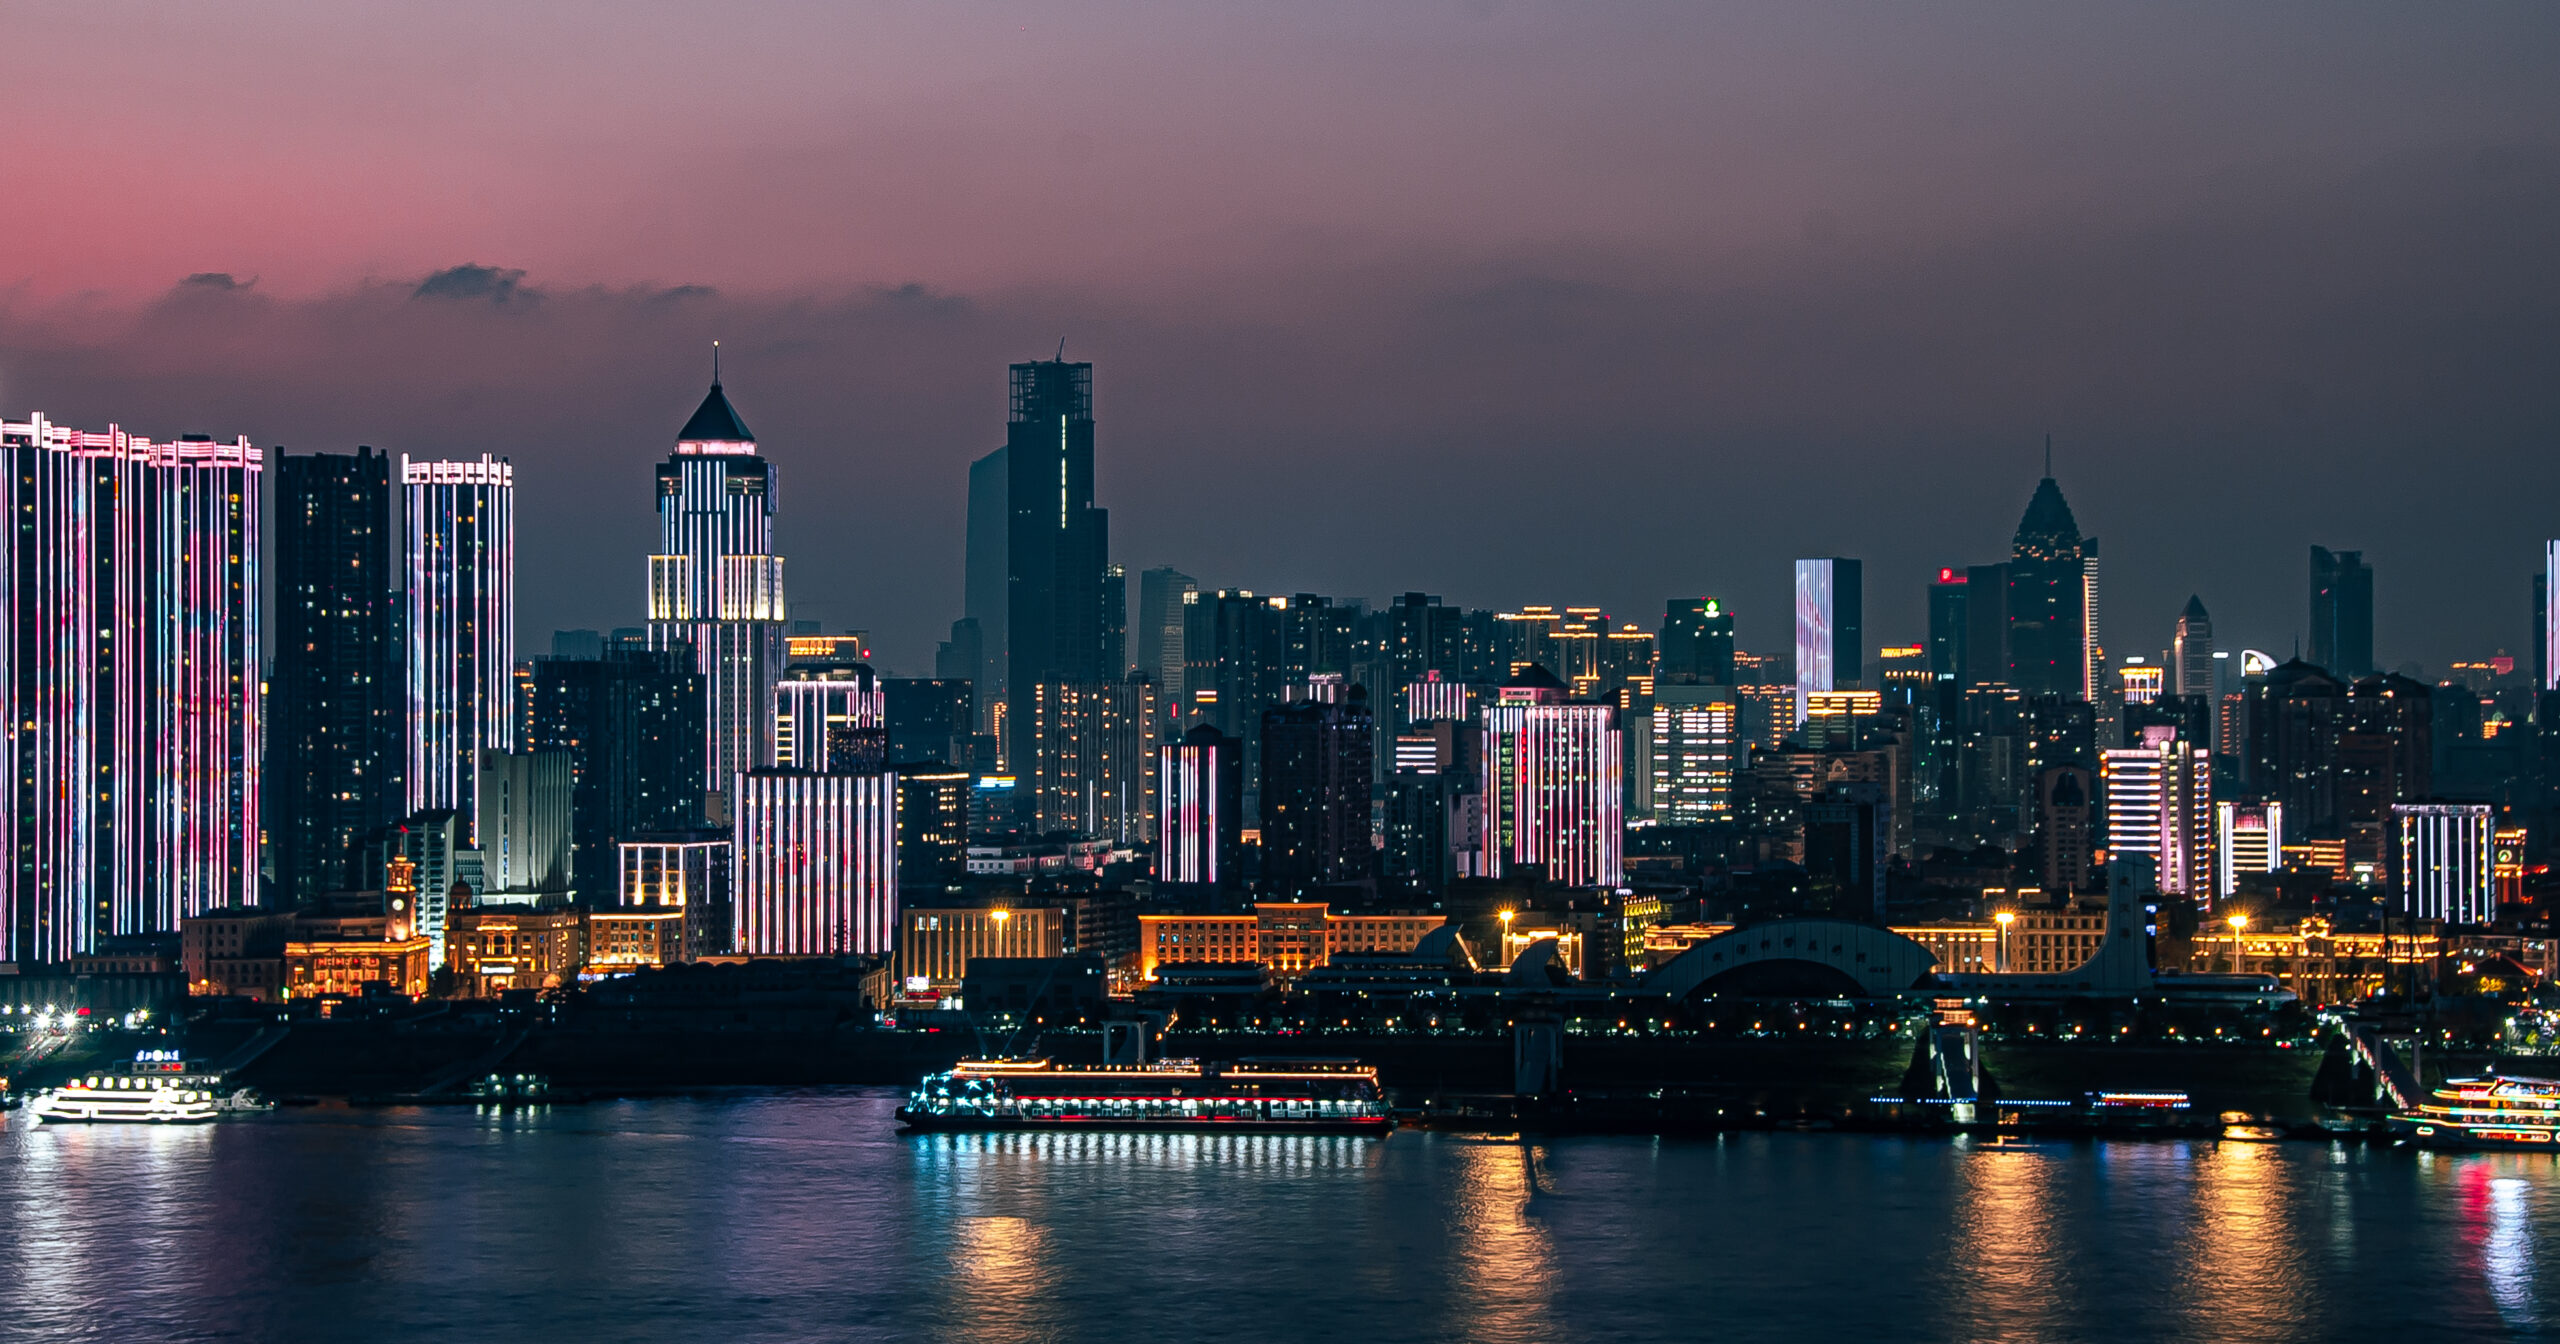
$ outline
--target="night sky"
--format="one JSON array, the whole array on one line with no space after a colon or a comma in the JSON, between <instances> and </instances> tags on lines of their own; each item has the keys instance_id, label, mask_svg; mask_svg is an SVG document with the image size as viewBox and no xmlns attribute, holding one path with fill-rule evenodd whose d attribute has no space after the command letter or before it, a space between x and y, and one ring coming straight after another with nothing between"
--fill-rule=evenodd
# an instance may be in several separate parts
<instances>
[{"instance_id":1,"label":"night sky","mask_svg":"<svg viewBox=\"0 0 2560 1344\"><path fill-rule=\"evenodd\" d=\"M734 401L783 473L781 535L799 613L872 630L886 667L919 674L960 602L964 465L1001 442L1006 362L1054 353L1095 362L1100 497L1130 572L1170 562L1211 585L1377 598L1416 588L1471 605L1598 603L1651 629L1670 594L1726 596L1752 649L1782 645L1793 556L1864 557L1870 644L1917 639L1934 567L2002 559L2051 433L2061 486L2102 549L2102 638L2112 653L2157 652L2190 591L2211 607L2222 643L2289 652L2305 625L2306 547L2362 548L2376 568L2378 657L2388 666L2526 651L2540 541L2560 528L2560 9L2544 5L1568 4L614 4L16 4L0 20L17 72L0 84L0 414L322 449L509 455L519 467L521 640L540 651L554 627L637 624L653 527L650 471L699 397L719 337Z\"/></svg>"}]
</instances>

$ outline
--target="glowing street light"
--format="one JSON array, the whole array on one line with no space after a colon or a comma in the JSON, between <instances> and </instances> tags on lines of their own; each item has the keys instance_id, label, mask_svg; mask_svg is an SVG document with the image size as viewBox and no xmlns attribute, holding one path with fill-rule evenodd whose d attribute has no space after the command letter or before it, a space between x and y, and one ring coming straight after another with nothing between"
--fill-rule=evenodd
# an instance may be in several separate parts
<instances>
[{"instance_id":1,"label":"glowing street light","mask_svg":"<svg viewBox=\"0 0 2560 1344\"><path fill-rule=\"evenodd\" d=\"M2013 911L2003 910L1996 913L1994 917L1999 929L1999 957L2001 973L2008 973L2010 969L2009 933L2016 916Z\"/></svg>"}]
</instances>

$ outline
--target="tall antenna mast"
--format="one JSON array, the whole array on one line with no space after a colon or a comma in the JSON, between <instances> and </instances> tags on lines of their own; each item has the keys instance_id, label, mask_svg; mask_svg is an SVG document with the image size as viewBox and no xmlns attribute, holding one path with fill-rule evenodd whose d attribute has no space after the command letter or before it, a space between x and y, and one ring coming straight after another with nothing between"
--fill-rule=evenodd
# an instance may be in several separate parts
<instances>
[{"instance_id":1,"label":"tall antenna mast","mask_svg":"<svg viewBox=\"0 0 2560 1344\"><path fill-rule=\"evenodd\" d=\"M713 376L712 383L715 388L721 386L720 353L720 343L716 338L712 343L713 365Z\"/></svg>"}]
</instances>

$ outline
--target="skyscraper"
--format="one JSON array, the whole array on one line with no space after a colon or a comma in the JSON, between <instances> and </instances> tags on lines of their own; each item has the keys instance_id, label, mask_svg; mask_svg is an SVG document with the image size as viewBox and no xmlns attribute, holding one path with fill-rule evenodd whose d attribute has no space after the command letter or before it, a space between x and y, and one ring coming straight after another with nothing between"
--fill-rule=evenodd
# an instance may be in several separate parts
<instances>
[{"instance_id":1,"label":"skyscraper","mask_svg":"<svg viewBox=\"0 0 2560 1344\"><path fill-rule=\"evenodd\" d=\"M1184 698L1185 616L1184 595L1198 591L1197 581L1167 566L1141 572L1137 618L1136 645L1136 671L1155 680L1162 698L1172 714L1178 716Z\"/></svg>"},{"instance_id":2,"label":"skyscraper","mask_svg":"<svg viewBox=\"0 0 2560 1344\"><path fill-rule=\"evenodd\" d=\"M2216 804L2216 876L2214 892L2217 901L2236 895L2242 875L2275 873L2281 869L2284 839L2283 804L2274 802L2253 805L2225 801Z\"/></svg>"},{"instance_id":3,"label":"skyscraper","mask_svg":"<svg viewBox=\"0 0 2560 1344\"><path fill-rule=\"evenodd\" d=\"M1139 678L1091 684L1038 682L1027 687L1028 758L1035 766L1029 778L1035 827L1042 832L1068 831L1129 844L1146 838L1155 831L1156 781L1153 767L1158 716L1154 683Z\"/></svg>"},{"instance_id":4,"label":"skyscraper","mask_svg":"<svg viewBox=\"0 0 2560 1344\"><path fill-rule=\"evenodd\" d=\"M2082 699L2091 697L2095 540L2083 536L2053 477L2041 478L2014 536L2012 558L2007 567L2008 682L2027 694L2064 695Z\"/></svg>"},{"instance_id":5,"label":"skyscraper","mask_svg":"<svg viewBox=\"0 0 2560 1344\"><path fill-rule=\"evenodd\" d=\"M972 463L968 472L964 569L964 618L977 624L979 660L969 675L975 684L979 732L994 732L1000 706L1006 705L1009 602L1009 453L1001 447Z\"/></svg>"},{"instance_id":6,"label":"skyscraper","mask_svg":"<svg viewBox=\"0 0 2560 1344\"><path fill-rule=\"evenodd\" d=\"M1734 684L1734 641L1733 618L1717 598L1675 599L1668 601L1658 640L1658 679L1663 684L1730 686Z\"/></svg>"},{"instance_id":7,"label":"skyscraper","mask_svg":"<svg viewBox=\"0 0 2560 1344\"><path fill-rule=\"evenodd\" d=\"M1263 892L1275 898L1301 896L1323 886L1368 880L1374 852L1370 814L1374 723L1363 688L1353 687L1339 700L1302 700L1268 709L1263 716L1261 819Z\"/></svg>"},{"instance_id":8,"label":"skyscraper","mask_svg":"<svg viewBox=\"0 0 2560 1344\"><path fill-rule=\"evenodd\" d=\"M1041 684L1090 686L1118 680L1122 671L1107 667L1105 576L1108 562L1108 512L1094 506L1095 471L1090 364L1060 360L1013 364L1007 442L1007 690L1014 749L1008 754L1017 775L1032 767L1032 688Z\"/></svg>"},{"instance_id":9,"label":"skyscraper","mask_svg":"<svg viewBox=\"0 0 2560 1344\"><path fill-rule=\"evenodd\" d=\"M2389 865L2398 909L2411 917L2460 924L2485 924L2494 916L2495 894L2493 865L2494 807L2486 803L2395 803L2390 810L2396 834Z\"/></svg>"},{"instance_id":10,"label":"skyscraper","mask_svg":"<svg viewBox=\"0 0 2560 1344\"><path fill-rule=\"evenodd\" d=\"M1693 825L1732 819L1734 806L1733 792L1739 756L1738 735L1739 699L1731 686L1695 684L1658 685L1651 720L1653 786L1651 792L1656 818L1665 825Z\"/></svg>"},{"instance_id":11,"label":"skyscraper","mask_svg":"<svg viewBox=\"0 0 2560 1344\"><path fill-rule=\"evenodd\" d=\"M793 665L776 681L773 694L774 763L779 766L823 773L859 773L877 770L886 763L888 744L885 698L878 677L866 663L847 666Z\"/></svg>"},{"instance_id":12,"label":"skyscraper","mask_svg":"<svg viewBox=\"0 0 2560 1344\"><path fill-rule=\"evenodd\" d=\"M2005 564L1970 566L1964 572L1965 600L1964 683L1967 688L2009 685L2010 674L2009 565Z\"/></svg>"},{"instance_id":13,"label":"skyscraper","mask_svg":"<svg viewBox=\"0 0 2560 1344\"><path fill-rule=\"evenodd\" d=\"M704 808L705 697L701 677L685 653L613 647L602 660L547 659L536 661L531 750L569 752L571 777L571 871L576 891L591 901L603 901L620 866L616 845L636 837L688 831L702 825Z\"/></svg>"},{"instance_id":14,"label":"skyscraper","mask_svg":"<svg viewBox=\"0 0 2560 1344\"><path fill-rule=\"evenodd\" d=\"M1543 865L1551 882L1574 887L1615 886L1622 878L1623 826L1622 745L1615 706L1566 702L1562 685L1544 669L1533 665L1501 687L1498 701L1483 709L1483 826L1478 875L1499 878L1522 864Z\"/></svg>"},{"instance_id":15,"label":"skyscraper","mask_svg":"<svg viewBox=\"0 0 2560 1344\"><path fill-rule=\"evenodd\" d=\"M1969 586L1967 572L1950 567L1940 568L1928 591L1928 631L1927 654L1929 671L1936 681L1966 684Z\"/></svg>"},{"instance_id":16,"label":"skyscraper","mask_svg":"<svg viewBox=\"0 0 2560 1344\"><path fill-rule=\"evenodd\" d=\"M2560 620L2554 619L2550 594L2560 590L2560 540L2546 541L2545 568L2537 583L2537 631L2536 686L2542 690L2560 689Z\"/></svg>"},{"instance_id":17,"label":"skyscraper","mask_svg":"<svg viewBox=\"0 0 2560 1344\"><path fill-rule=\"evenodd\" d=\"M256 675L262 614L259 568L263 453L243 439L221 444L193 434L172 442L66 429L35 415L0 428L0 713L0 752L9 763L8 796L0 810L0 959L27 965L63 962L108 935L173 931L180 916L257 900L263 727Z\"/></svg>"},{"instance_id":18,"label":"skyscraper","mask_svg":"<svg viewBox=\"0 0 2560 1344\"><path fill-rule=\"evenodd\" d=\"M1242 742L1203 722L1161 748L1159 768L1161 821L1155 854L1158 886L1188 888L1195 892L1233 886L1238 879L1237 856L1242 831Z\"/></svg>"},{"instance_id":19,"label":"skyscraper","mask_svg":"<svg viewBox=\"0 0 2560 1344\"><path fill-rule=\"evenodd\" d=\"M406 728L405 815L450 808L463 820L466 845L471 845L480 752L515 747L515 648L513 484L511 465L485 454L475 461L402 461L405 566L403 603Z\"/></svg>"},{"instance_id":20,"label":"skyscraper","mask_svg":"<svg viewBox=\"0 0 2560 1344\"><path fill-rule=\"evenodd\" d=\"M2211 703L2217 695L2212 622L2199 597L2191 596L2176 623L2171 662L2172 694L2183 697L2201 697Z\"/></svg>"},{"instance_id":21,"label":"skyscraper","mask_svg":"<svg viewBox=\"0 0 2560 1344\"><path fill-rule=\"evenodd\" d=\"M2332 552L2321 546L2310 547L2310 634L2307 660L2343 679L2351 681L2373 673L2373 572L2357 551Z\"/></svg>"},{"instance_id":22,"label":"skyscraper","mask_svg":"<svg viewBox=\"0 0 2560 1344\"><path fill-rule=\"evenodd\" d=\"M2156 860L2159 891L2202 901L2209 896L2216 871L2214 814L2212 806L2210 752L2159 730L2140 746L2101 752L2109 854L2141 854Z\"/></svg>"},{"instance_id":23,"label":"skyscraper","mask_svg":"<svg viewBox=\"0 0 2560 1344\"><path fill-rule=\"evenodd\" d=\"M1860 688L1862 675L1861 652L1863 642L1861 562L1852 558L1799 559L1795 564L1795 723L1803 723L1810 694Z\"/></svg>"},{"instance_id":24,"label":"skyscraper","mask_svg":"<svg viewBox=\"0 0 2560 1344\"><path fill-rule=\"evenodd\" d=\"M782 560L774 545L779 472L757 452L757 443L726 397L715 365L713 382L704 400L680 431L673 454L654 469L660 528L660 549L649 558L649 639L656 649L689 652L703 679L705 698L705 788L724 795L736 775L772 761L772 687L783 658L787 613Z\"/></svg>"},{"instance_id":25,"label":"skyscraper","mask_svg":"<svg viewBox=\"0 0 2560 1344\"><path fill-rule=\"evenodd\" d=\"M278 457L274 548L278 605L275 661L268 694L270 728L265 776L270 851L278 889L290 901L350 887L349 867L364 836L403 813L406 800L401 788L403 685L398 654L402 628L395 567L390 458L365 447L354 453Z\"/></svg>"}]
</instances>

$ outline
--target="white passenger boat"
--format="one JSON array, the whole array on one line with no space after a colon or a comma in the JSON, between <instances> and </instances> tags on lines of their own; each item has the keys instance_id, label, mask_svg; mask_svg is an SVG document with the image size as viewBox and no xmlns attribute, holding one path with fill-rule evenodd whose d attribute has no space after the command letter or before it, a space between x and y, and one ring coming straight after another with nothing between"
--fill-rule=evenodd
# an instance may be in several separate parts
<instances>
[{"instance_id":1,"label":"white passenger boat","mask_svg":"<svg viewBox=\"0 0 2560 1344\"><path fill-rule=\"evenodd\" d=\"M75 1080L32 1101L27 1108L45 1122L182 1124L210 1122L219 1115L218 1099L213 1092L149 1075L99 1074Z\"/></svg>"}]
</instances>

